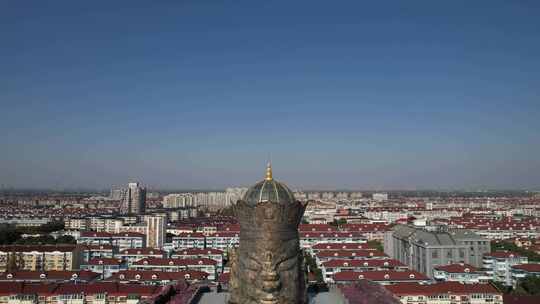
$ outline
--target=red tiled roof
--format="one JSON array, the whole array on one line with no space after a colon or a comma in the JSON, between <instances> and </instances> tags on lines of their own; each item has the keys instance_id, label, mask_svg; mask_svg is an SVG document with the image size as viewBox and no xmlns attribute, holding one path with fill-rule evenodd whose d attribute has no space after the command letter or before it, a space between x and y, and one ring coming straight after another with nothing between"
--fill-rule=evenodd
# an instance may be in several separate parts
<instances>
[{"instance_id":1,"label":"red tiled roof","mask_svg":"<svg viewBox=\"0 0 540 304\"><path fill-rule=\"evenodd\" d=\"M80 247L84 250L88 250L92 251L97 250L104 250L111 251L113 250L113 246L111 245L105 245L107 244L101 245L96 245L91 244L87 245L83 245Z\"/></svg>"},{"instance_id":2,"label":"red tiled roof","mask_svg":"<svg viewBox=\"0 0 540 304\"><path fill-rule=\"evenodd\" d=\"M477 268L471 265L467 264L452 264L448 265L443 265L435 266L434 269L437 270L444 271L450 273L459 273L476 272Z\"/></svg>"},{"instance_id":3,"label":"red tiled roof","mask_svg":"<svg viewBox=\"0 0 540 304\"><path fill-rule=\"evenodd\" d=\"M374 250L322 250L316 255L319 257L347 257L351 258L358 257L364 257L368 258L373 257L387 257L385 256L387 255L380 251Z\"/></svg>"},{"instance_id":4,"label":"red tiled roof","mask_svg":"<svg viewBox=\"0 0 540 304\"><path fill-rule=\"evenodd\" d=\"M221 231L209 235L208 237L228 237L230 238L239 237L239 232L233 231Z\"/></svg>"},{"instance_id":5,"label":"red tiled roof","mask_svg":"<svg viewBox=\"0 0 540 304\"><path fill-rule=\"evenodd\" d=\"M526 271L529 272L539 272L540 274L540 264L533 263L529 264L525 264L515 265L511 267L513 268Z\"/></svg>"},{"instance_id":6,"label":"red tiled roof","mask_svg":"<svg viewBox=\"0 0 540 304\"><path fill-rule=\"evenodd\" d=\"M91 259L85 264L90 265L120 265L123 263L122 259L110 258L94 258L92 259Z\"/></svg>"},{"instance_id":7,"label":"red tiled roof","mask_svg":"<svg viewBox=\"0 0 540 304\"><path fill-rule=\"evenodd\" d=\"M228 231L239 232L240 230L240 225L238 224L232 224L230 225L226 225L218 228L219 231Z\"/></svg>"},{"instance_id":8,"label":"red tiled roof","mask_svg":"<svg viewBox=\"0 0 540 304\"><path fill-rule=\"evenodd\" d=\"M220 274L218 278L218 282L224 284L228 283L230 279L230 273L224 273Z\"/></svg>"},{"instance_id":9,"label":"red tiled roof","mask_svg":"<svg viewBox=\"0 0 540 304\"><path fill-rule=\"evenodd\" d=\"M312 246L312 249L319 250L356 250L360 249L369 250L373 250L375 249L368 246L370 245L363 243L365 244L353 243L320 243Z\"/></svg>"},{"instance_id":10,"label":"red tiled roof","mask_svg":"<svg viewBox=\"0 0 540 304\"><path fill-rule=\"evenodd\" d=\"M325 224L300 224L298 230L302 232L319 232L338 231L337 227L331 225Z\"/></svg>"},{"instance_id":11,"label":"red tiled roof","mask_svg":"<svg viewBox=\"0 0 540 304\"><path fill-rule=\"evenodd\" d=\"M347 231L364 231L369 232L380 231L382 232L390 230L390 226L386 224L345 224L341 226L342 230Z\"/></svg>"},{"instance_id":12,"label":"red tiled roof","mask_svg":"<svg viewBox=\"0 0 540 304\"><path fill-rule=\"evenodd\" d=\"M29 284L23 283L23 287L21 293L24 294L29 294L48 295L53 294L57 287L57 284L51 283L52 284L35 283Z\"/></svg>"},{"instance_id":13,"label":"red tiled roof","mask_svg":"<svg viewBox=\"0 0 540 304\"><path fill-rule=\"evenodd\" d=\"M406 270L408 271L365 271L361 272L349 271L339 272L334 274L334 281L356 281L362 279L366 279L374 281L426 281L430 279L423 274L416 271Z\"/></svg>"},{"instance_id":14,"label":"red tiled roof","mask_svg":"<svg viewBox=\"0 0 540 304\"><path fill-rule=\"evenodd\" d=\"M149 296L157 293L162 289L157 286L151 286L135 284L120 284L116 282L95 282L97 283L81 284L68 283L62 284L58 284L58 288L54 292L54 294L80 294L78 293L92 294L107 293L113 295L122 295L137 294L145 296Z\"/></svg>"},{"instance_id":15,"label":"red tiled roof","mask_svg":"<svg viewBox=\"0 0 540 304\"><path fill-rule=\"evenodd\" d=\"M504 258L513 258L522 257L517 253L509 251L497 251L493 252L484 254L485 257Z\"/></svg>"},{"instance_id":16,"label":"red tiled roof","mask_svg":"<svg viewBox=\"0 0 540 304\"><path fill-rule=\"evenodd\" d=\"M205 238L205 235L202 233L195 232L191 233L181 233L177 235L173 236L173 238Z\"/></svg>"},{"instance_id":17,"label":"red tiled roof","mask_svg":"<svg viewBox=\"0 0 540 304\"><path fill-rule=\"evenodd\" d=\"M142 296L150 296L157 293L161 290L160 286L147 285L131 284L119 284L116 292L111 292L111 295L125 295L134 294Z\"/></svg>"},{"instance_id":18,"label":"red tiled roof","mask_svg":"<svg viewBox=\"0 0 540 304\"><path fill-rule=\"evenodd\" d=\"M355 268L370 267L395 267L399 266L403 267L407 265L405 265L399 261L394 259L376 260L377 259L371 260L361 260L339 259L334 259L323 263L323 267L351 267Z\"/></svg>"},{"instance_id":19,"label":"red tiled roof","mask_svg":"<svg viewBox=\"0 0 540 304\"><path fill-rule=\"evenodd\" d=\"M170 265L171 266L179 266L200 265L215 265L218 263L214 260L206 258L192 259L183 259L161 258L146 258L133 263L133 265L140 266L147 265L166 266Z\"/></svg>"},{"instance_id":20,"label":"red tiled roof","mask_svg":"<svg viewBox=\"0 0 540 304\"><path fill-rule=\"evenodd\" d=\"M503 303L506 304L536 304L540 303L540 295L532 296L528 296L514 295L507 294L503 295Z\"/></svg>"},{"instance_id":21,"label":"red tiled roof","mask_svg":"<svg viewBox=\"0 0 540 304\"><path fill-rule=\"evenodd\" d=\"M491 294L503 294L490 284L463 284L459 282L439 282L441 283L432 284L404 283L398 283L384 287L397 296L416 295L432 295L449 293L460 294L474 294L478 293Z\"/></svg>"},{"instance_id":22,"label":"red tiled roof","mask_svg":"<svg viewBox=\"0 0 540 304\"><path fill-rule=\"evenodd\" d=\"M94 279L100 276L100 274L91 271L83 270L81 271L22 271L6 272L0 273L0 280L19 280L23 281L48 280L56 280L60 281L73 279L75 274L77 279L89 281Z\"/></svg>"},{"instance_id":23,"label":"red tiled roof","mask_svg":"<svg viewBox=\"0 0 540 304\"><path fill-rule=\"evenodd\" d=\"M131 280L146 281L165 280L174 281L186 279L186 275L189 275L189 279L203 280L207 278L208 274L204 272L192 270L175 272L153 271L145 271L129 270L125 270L114 274L108 279L116 281Z\"/></svg>"},{"instance_id":24,"label":"red tiled roof","mask_svg":"<svg viewBox=\"0 0 540 304\"><path fill-rule=\"evenodd\" d=\"M126 249L120 252L121 255L159 255L163 256L165 252L163 250L151 248L129 248L131 249Z\"/></svg>"},{"instance_id":25,"label":"red tiled roof","mask_svg":"<svg viewBox=\"0 0 540 304\"><path fill-rule=\"evenodd\" d=\"M98 238L96 237L103 238L108 238L112 237L112 234L107 232L101 232L87 231L83 231L82 233L81 231L80 237L89 238Z\"/></svg>"},{"instance_id":26,"label":"red tiled roof","mask_svg":"<svg viewBox=\"0 0 540 304\"><path fill-rule=\"evenodd\" d=\"M188 248L184 249L178 250L173 253L173 255L222 255L224 251L220 250L211 248L204 249L198 248Z\"/></svg>"},{"instance_id":27,"label":"red tiled roof","mask_svg":"<svg viewBox=\"0 0 540 304\"><path fill-rule=\"evenodd\" d=\"M134 232L128 231L130 232L123 232L115 234L114 234L110 237L115 238L122 238L126 237L133 238L145 238L146 236L146 235L142 233Z\"/></svg>"}]
</instances>

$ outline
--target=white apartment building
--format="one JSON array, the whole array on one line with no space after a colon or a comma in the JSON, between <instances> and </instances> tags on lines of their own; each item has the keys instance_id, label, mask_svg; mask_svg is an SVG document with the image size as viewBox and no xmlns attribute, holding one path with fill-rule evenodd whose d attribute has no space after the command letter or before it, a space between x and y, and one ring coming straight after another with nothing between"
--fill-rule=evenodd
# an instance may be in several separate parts
<instances>
[{"instance_id":1,"label":"white apartment building","mask_svg":"<svg viewBox=\"0 0 540 304\"><path fill-rule=\"evenodd\" d=\"M512 252L504 251L498 251L483 255L483 268L486 269L486 273L491 277L493 281L502 283L507 286L511 286L513 284L512 275L512 266L528 263L528 258L517 254Z\"/></svg>"}]
</instances>

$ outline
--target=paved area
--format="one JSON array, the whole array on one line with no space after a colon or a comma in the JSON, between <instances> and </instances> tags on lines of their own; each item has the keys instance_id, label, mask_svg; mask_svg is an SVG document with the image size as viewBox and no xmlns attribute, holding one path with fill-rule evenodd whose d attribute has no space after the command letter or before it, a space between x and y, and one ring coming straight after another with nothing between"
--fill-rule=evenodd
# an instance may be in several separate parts
<instances>
[{"instance_id":1,"label":"paved area","mask_svg":"<svg viewBox=\"0 0 540 304\"><path fill-rule=\"evenodd\" d=\"M201 299L198 304L225 304L228 298L228 293L216 293L212 292L214 293L205 293Z\"/></svg>"},{"instance_id":2,"label":"paved area","mask_svg":"<svg viewBox=\"0 0 540 304\"><path fill-rule=\"evenodd\" d=\"M310 299L310 304L340 304L344 303L341 297L338 295L332 292L325 292L321 293L318 293L314 298Z\"/></svg>"},{"instance_id":3,"label":"paved area","mask_svg":"<svg viewBox=\"0 0 540 304\"><path fill-rule=\"evenodd\" d=\"M340 297L334 293L330 292L323 293L319 293L314 297L310 299L310 304L341 304L343 303ZM226 300L228 299L228 293L205 293L201 299L198 304L226 304Z\"/></svg>"}]
</instances>

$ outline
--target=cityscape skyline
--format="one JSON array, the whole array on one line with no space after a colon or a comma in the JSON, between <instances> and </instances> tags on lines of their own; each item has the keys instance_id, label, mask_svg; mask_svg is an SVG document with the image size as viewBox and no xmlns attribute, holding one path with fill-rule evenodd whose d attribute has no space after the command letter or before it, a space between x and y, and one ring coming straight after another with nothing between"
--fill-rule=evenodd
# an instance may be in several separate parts
<instances>
[{"instance_id":1,"label":"cityscape skyline","mask_svg":"<svg viewBox=\"0 0 540 304\"><path fill-rule=\"evenodd\" d=\"M245 0L232 3L169 2L148 4L143 2L85 3L58 2L50 3L0 3L0 44L0 104L2 108L1 131L0 184L4 188L104 189L134 179L155 188L224 188L236 185L246 186L258 179L270 153L277 177L295 189L535 189L540 188L540 120L540 80L539 2L477 1L394 3L389 2L328 4L320 1L303 1L256 4Z\"/></svg>"}]
</instances>

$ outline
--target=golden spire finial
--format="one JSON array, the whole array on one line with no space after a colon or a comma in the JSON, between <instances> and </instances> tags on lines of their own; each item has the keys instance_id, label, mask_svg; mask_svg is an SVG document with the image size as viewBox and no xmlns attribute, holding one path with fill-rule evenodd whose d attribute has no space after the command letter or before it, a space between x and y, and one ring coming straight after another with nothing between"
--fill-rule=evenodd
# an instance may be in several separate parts
<instances>
[{"instance_id":1,"label":"golden spire finial","mask_svg":"<svg viewBox=\"0 0 540 304\"><path fill-rule=\"evenodd\" d=\"M271 164L272 163L268 162L266 171L266 175L265 179L267 180L271 180L273 179L272 174L272 169Z\"/></svg>"}]
</instances>

